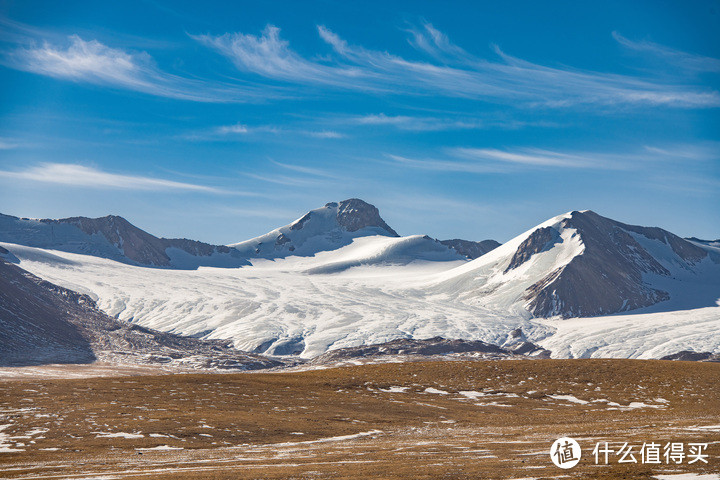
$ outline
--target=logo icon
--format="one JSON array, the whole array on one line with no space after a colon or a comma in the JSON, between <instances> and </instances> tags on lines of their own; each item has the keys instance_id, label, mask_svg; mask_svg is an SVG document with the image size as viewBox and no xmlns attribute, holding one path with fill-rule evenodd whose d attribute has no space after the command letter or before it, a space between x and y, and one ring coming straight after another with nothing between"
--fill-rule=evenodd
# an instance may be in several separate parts
<instances>
[{"instance_id":1,"label":"logo icon","mask_svg":"<svg viewBox=\"0 0 720 480\"><path fill-rule=\"evenodd\" d=\"M553 462L557 467L564 469L572 468L577 465L581 457L581 449L578 443L573 439L569 437L563 437L556 440L552 445L550 451L550 455Z\"/></svg>"}]
</instances>

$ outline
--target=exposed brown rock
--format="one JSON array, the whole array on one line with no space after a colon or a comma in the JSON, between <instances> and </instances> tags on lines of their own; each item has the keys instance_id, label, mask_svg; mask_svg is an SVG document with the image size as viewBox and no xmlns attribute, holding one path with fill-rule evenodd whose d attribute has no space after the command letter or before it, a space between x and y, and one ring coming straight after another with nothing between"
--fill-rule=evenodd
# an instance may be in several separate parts
<instances>
[{"instance_id":1,"label":"exposed brown rock","mask_svg":"<svg viewBox=\"0 0 720 480\"><path fill-rule=\"evenodd\" d=\"M673 354L662 357L661 360L688 361L720 362L720 354L714 354L711 352L696 352L688 350L684 350Z\"/></svg>"},{"instance_id":2,"label":"exposed brown rock","mask_svg":"<svg viewBox=\"0 0 720 480\"><path fill-rule=\"evenodd\" d=\"M544 227L536 230L529 235L520 245L516 251L504 273L518 267L528 260L534 255L548 249L556 242L559 237L559 233L551 227Z\"/></svg>"},{"instance_id":3,"label":"exposed brown rock","mask_svg":"<svg viewBox=\"0 0 720 480\"><path fill-rule=\"evenodd\" d=\"M170 266L170 257L165 253L167 249L172 247L177 248L195 256L209 256L216 252L223 253L230 253L230 248L226 246L212 245L202 242L186 239L169 239L156 237L136 227L122 217L113 215L99 218L73 217L57 220L43 220L43 222L54 222L71 224L76 226L88 235L100 234L104 236L109 242L118 247L127 258L144 265L165 266Z\"/></svg>"},{"instance_id":4,"label":"exposed brown rock","mask_svg":"<svg viewBox=\"0 0 720 480\"><path fill-rule=\"evenodd\" d=\"M610 314L649 306L668 299L670 294L661 290L654 289L643 283L643 274L650 273L666 276L670 273L639 244L628 232L637 233L666 243L683 259L689 262L695 262L707 255L703 250L680 238L661 229L631 226L602 217L591 211L576 212L562 223L563 228L571 228L576 230L585 247L583 253L575 257L565 266L553 272L526 290L525 298L528 302L527 307L535 316L546 317L558 315L564 317L586 317Z\"/></svg>"},{"instance_id":5,"label":"exposed brown rock","mask_svg":"<svg viewBox=\"0 0 720 480\"><path fill-rule=\"evenodd\" d=\"M393 236L398 237L399 235L380 217L378 208L362 200L354 198L339 202L337 218L338 223L348 231L353 232L366 227L379 227L384 229Z\"/></svg>"}]
</instances>

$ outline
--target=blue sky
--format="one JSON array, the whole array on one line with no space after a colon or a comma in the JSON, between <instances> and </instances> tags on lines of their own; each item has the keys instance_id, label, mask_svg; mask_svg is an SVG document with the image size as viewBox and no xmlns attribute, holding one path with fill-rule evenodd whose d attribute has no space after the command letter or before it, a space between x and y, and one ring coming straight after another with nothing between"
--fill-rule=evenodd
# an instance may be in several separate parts
<instances>
[{"instance_id":1,"label":"blue sky","mask_svg":"<svg viewBox=\"0 0 720 480\"><path fill-rule=\"evenodd\" d=\"M720 2L428 2L159 2L62 2L0 1L0 213L32 217L99 216L118 214L156 235L189 237L215 243L232 243L262 234L330 201L358 196L376 205L387 222L401 234L428 234L436 237L507 240L547 218L574 209L590 209L623 222L660 226L684 236L720 238Z\"/></svg>"}]
</instances>

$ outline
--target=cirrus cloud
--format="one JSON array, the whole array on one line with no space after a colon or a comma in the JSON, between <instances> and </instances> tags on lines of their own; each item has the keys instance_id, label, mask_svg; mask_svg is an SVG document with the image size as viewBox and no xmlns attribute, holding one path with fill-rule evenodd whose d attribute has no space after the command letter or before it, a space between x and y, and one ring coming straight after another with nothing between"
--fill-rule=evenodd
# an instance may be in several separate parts
<instances>
[{"instance_id":1,"label":"cirrus cloud","mask_svg":"<svg viewBox=\"0 0 720 480\"><path fill-rule=\"evenodd\" d=\"M7 54L2 60L5 65L16 69L65 80L125 89L157 96L200 102L221 103L244 102L271 96L271 90L266 88L261 90L253 87L221 84L178 76L165 72L158 68L151 56L145 52L130 52L110 47L96 40L85 40L77 35L70 35L67 45L58 45L45 41L39 46L21 47Z\"/></svg>"},{"instance_id":2,"label":"cirrus cloud","mask_svg":"<svg viewBox=\"0 0 720 480\"><path fill-rule=\"evenodd\" d=\"M79 187L119 189L128 190L163 191L171 190L213 194L253 195L247 192L230 191L214 187L165 179L142 176L113 173L78 164L48 163L42 163L23 170L14 171L0 170L0 178L15 179Z\"/></svg>"}]
</instances>

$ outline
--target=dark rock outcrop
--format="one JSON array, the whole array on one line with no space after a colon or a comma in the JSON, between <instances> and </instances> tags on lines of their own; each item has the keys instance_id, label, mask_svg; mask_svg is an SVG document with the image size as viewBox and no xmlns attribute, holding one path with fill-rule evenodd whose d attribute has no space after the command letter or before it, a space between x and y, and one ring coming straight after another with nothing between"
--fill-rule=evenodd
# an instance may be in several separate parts
<instances>
[{"instance_id":1,"label":"dark rock outcrop","mask_svg":"<svg viewBox=\"0 0 720 480\"><path fill-rule=\"evenodd\" d=\"M525 342L525 346L516 350L501 347L481 341L465 340L459 339L449 340L442 337L434 337L429 339L420 340L412 339L397 339L385 343L338 349L327 352L313 359L312 363L321 364L357 358L369 358L398 355L413 356L437 356L461 354L471 354L489 359L504 358L516 355L524 355L542 350L548 352L529 342Z\"/></svg>"},{"instance_id":2,"label":"dark rock outcrop","mask_svg":"<svg viewBox=\"0 0 720 480\"><path fill-rule=\"evenodd\" d=\"M505 270L505 273L523 264L534 255L550 248L559 238L559 232L551 227L544 227L536 230L521 243L512 258L508 266Z\"/></svg>"},{"instance_id":3,"label":"dark rock outcrop","mask_svg":"<svg viewBox=\"0 0 720 480\"><path fill-rule=\"evenodd\" d=\"M443 240L439 242L449 247L471 260L478 258L501 245L500 243L494 240L485 240L477 242L473 241L458 239L451 239L449 240Z\"/></svg>"},{"instance_id":4,"label":"dark rock outcrop","mask_svg":"<svg viewBox=\"0 0 720 480\"><path fill-rule=\"evenodd\" d=\"M378 227L384 229L392 236L398 237L399 235L380 217L378 208L360 199L352 198L340 202L338 206L337 220L339 225L350 232L354 232L363 228L370 227Z\"/></svg>"},{"instance_id":5,"label":"dark rock outcrop","mask_svg":"<svg viewBox=\"0 0 720 480\"><path fill-rule=\"evenodd\" d=\"M669 355L662 357L661 360L689 361L699 361L716 362L720 362L720 354L714 354L710 352L697 352L685 350Z\"/></svg>"}]
</instances>

